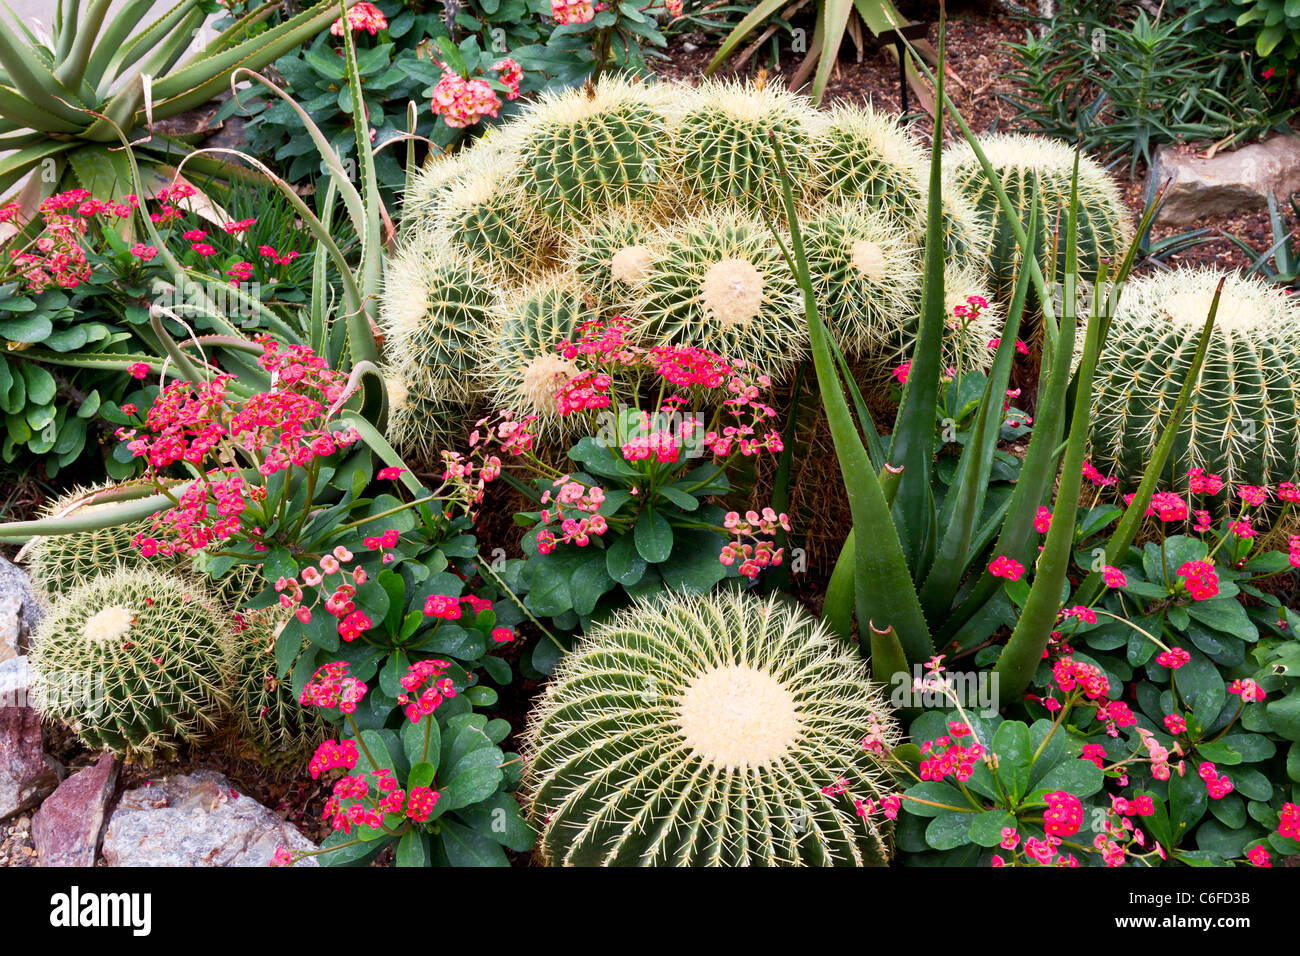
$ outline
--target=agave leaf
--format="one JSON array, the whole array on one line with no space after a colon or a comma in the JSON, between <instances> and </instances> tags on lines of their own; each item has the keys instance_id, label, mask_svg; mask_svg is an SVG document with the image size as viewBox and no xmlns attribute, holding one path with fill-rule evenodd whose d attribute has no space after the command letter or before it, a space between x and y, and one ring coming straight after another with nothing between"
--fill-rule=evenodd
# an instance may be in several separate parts
<instances>
[{"instance_id":1,"label":"agave leaf","mask_svg":"<svg viewBox=\"0 0 1300 956\"><path fill-rule=\"evenodd\" d=\"M205 103L228 85L227 77L238 71L251 71L259 70L318 34L336 18L335 7L327 0L323 1L282 23L219 52L200 52L174 72L158 81L155 88L158 99L155 110L160 119Z\"/></svg>"},{"instance_id":2,"label":"agave leaf","mask_svg":"<svg viewBox=\"0 0 1300 956\"><path fill-rule=\"evenodd\" d=\"M837 62L839 50L842 44L849 16L853 9L853 0L822 0L824 23L818 60L818 65L813 84L813 101L820 103L832 70Z\"/></svg>"},{"instance_id":3,"label":"agave leaf","mask_svg":"<svg viewBox=\"0 0 1300 956\"><path fill-rule=\"evenodd\" d=\"M789 0L760 0L727 36L705 70L706 75L711 75L731 54L736 48L752 31L780 9Z\"/></svg>"}]
</instances>

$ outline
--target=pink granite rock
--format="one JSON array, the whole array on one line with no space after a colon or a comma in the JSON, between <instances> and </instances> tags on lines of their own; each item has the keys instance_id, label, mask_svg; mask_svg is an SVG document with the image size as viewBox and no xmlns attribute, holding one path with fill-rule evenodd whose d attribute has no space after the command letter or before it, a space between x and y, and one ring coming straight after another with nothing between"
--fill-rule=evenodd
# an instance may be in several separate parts
<instances>
[{"instance_id":1,"label":"pink granite rock","mask_svg":"<svg viewBox=\"0 0 1300 956\"><path fill-rule=\"evenodd\" d=\"M58 782L56 766L44 755L41 720L36 711L28 705L29 678L26 663L27 659L24 655L0 663L0 820L32 808L54 789Z\"/></svg>"},{"instance_id":2,"label":"pink granite rock","mask_svg":"<svg viewBox=\"0 0 1300 956\"><path fill-rule=\"evenodd\" d=\"M94 765L83 769L64 780L53 793L43 801L32 820L32 838L42 867L93 867L107 806L115 788L118 766L113 754L104 754Z\"/></svg>"}]
</instances>

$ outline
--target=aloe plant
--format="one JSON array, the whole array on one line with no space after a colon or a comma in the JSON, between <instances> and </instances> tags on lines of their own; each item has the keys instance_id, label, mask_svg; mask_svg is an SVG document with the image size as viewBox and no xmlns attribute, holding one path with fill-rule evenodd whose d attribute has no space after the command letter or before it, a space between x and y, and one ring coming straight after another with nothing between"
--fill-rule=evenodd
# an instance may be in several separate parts
<instances>
[{"instance_id":1,"label":"aloe plant","mask_svg":"<svg viewBox=\"0 0 1300 956\"><path fill-rule=\"evenodd\" d=\"M1064 303L1058 322L1039 265L1025 255L992 368L968 439L941 507L935 504L933 476L945 302L942 254L937 243L927 246L920 324L910 370L888 450L875 439L875 428L852 382L838 366L814 294L788 172L781 170L791 243L788 255L803 292L816 374L849 499L854 528L829 587L822 617L847 637L854 613L874 657L919 664L941 648L967 650L989 638L1000 624L993 605L1003 583L986 568L995 555L1036 566L1027 600L995 669L1002 703L1017 699L1030 681L1058 617L1060 595L1071 563L1093 370L1123 285L1137 256L1135 243L1111 276L1098 275L1077 373L1073 359L1080 324L1073 281L1079 270L1077 169L1067 212ZM1036 425L1014 492L998 507L989 500L990 465L997 441L1015 337L1031 281L1043 303L1046 340ZM943 23L940 19L939 65L931 76L938 94L928 218L930 231L940 229L942 176L939 157L945 113L952 115L982 165L1022 249L1032 249L1039 227L1035 211L1027 225L1017 217L995 170L943 90ZM1038 508L1049 501L1059 474L1055 507L1041 556L1033 520ZM1146 501L1135 500L1121 530L1131 536ZM1202 351L1189 369L1185 393L1197 377ZM1158 454L1147 475L1158 474L1164 460ZM1115 293L1101 295L1106 279L1114 280ZM1175 428L1185 403L1175 410L1168 427ZM845 387L853 397L857 422L845 396Z\"/></svg>"},{"instance_id":2,"label":"aloe plant","mask_svg":"<svg viewBox=\"0 0 1300 956\"><path fill-rule=\"evenodd\" d=\"M208 14L204 0L182 0L153 22L141 25L154 0L130 0L110 19L110 0L60 1L53 18L50 43L44 43L18 18L0 29L0 149L11 151L0 163L0 196L33 173L20 199L32 209L47 195L76 185L100 197L118 198L132 191L133 178L118 144L119 129L135 142L142 167L151 174L149 183L161 185L156 167L176 165L189 150L185 143L153 131L154 123L206 103L229 85L233 70L259 70L328 27L341 14L337 2L322 0L291 19L249 37L248 28L269 18L279 5L271 1L246 14L197 52L185 54Z\"/></svg>"}]
</instances>

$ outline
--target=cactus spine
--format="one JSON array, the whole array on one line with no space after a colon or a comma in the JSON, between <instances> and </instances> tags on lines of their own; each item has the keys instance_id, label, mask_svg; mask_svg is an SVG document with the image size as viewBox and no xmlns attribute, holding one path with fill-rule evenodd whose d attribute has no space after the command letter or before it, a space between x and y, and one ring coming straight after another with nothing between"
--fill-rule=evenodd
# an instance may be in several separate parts
<instances>
[{"instance_id":1,"label":"cactus spine","mask_svg":"<svg viewBox=\"0 0 1300 956\"><path fill-rule=\"evenodd\" d=\"M32 693L41 716L68 722L87 745L133 756L145 756L208 737L229 708L232 641L227 615L207 592L190 580L149 570L120 567L74 588L47 613L38 629L29 662L33 675Z\"/></svg>"},{"instance_id":2,"label":"cactus spine","mask_svg":"<svg viewBox=\"0 0 1300 956\"><path fill-rule=\"evenodd\" d=\"M982 139L980 143L1023 223L1028 223L1035 182L1040 195L1040 234L1034 238L1035 254L1044 273L1064 273L1066 216L1069 208L1075 153L1069 146L1046 137L1020 134L1001 134ZM1127 212L1118 188L1102 167L1084 155L1079 161L1078 200L1078 240L1080 277L1090 279L1096 275L1103 259L1117 260L1128 245L1131 234ZM947 149L944 159L947 186L961 191L974 205L992 233L991 265L998 298L1009 298L1021 252L992 187L969 144L963 141ZM1052 262L1052 249L1058 254Z\"/></svg>"},{"instance_id":3,"label":"cactus spine","mask_svg":"<svg viewBox=\"0 0 1300 956\"><path fill-rule=\"evenodd\" d=\"M293 693L291 678L279 678L275 650L276 638L291 617L276 606L266 610L247 612L241 616L243 627L235 636L238 658L234 699L234 710L241 739L248 744L262 761L275 766L287 766L305 760L324 738L327 725L316 710L302 706Z\"/></svg>"},{"instance_id":4,"label":"cactus spine","mask_svg":"<svg viewBox=\"0 0 1300 956\"><path fill-rule=\"evenodd\" d=\"M891 745L897 738L886 702L868 680L864 663L805 611L778 601L730 592L698 597L675 595L636 605L591 630L562 662L546 696L531 716L525 739L525 783L533 818L541 830L539 852L547 863L571 865L857 865L886 863L892 850L888 824L854 814L853 796L881 797L890 787L888 775L860 743L867 726L880 723ZM851 781L851 792L834 796L822 791L841 777Z\"/></svg>"},{"instance_id":5,"label":"cactus spine","mask_svg":"<svg viewBox=\"0 0 1300 956\"><path fill-rule=\"evenodd\" d=\"M1201 467L1231 482L1263 485L1300 478L1300 383L1294 371L1300 367L1300 306L1279 289L1258 279L1227 273L1210 345L1177 438L1168 475L1180 475L1190 467ZM1130 486L1139 479L1170 417L1222 273L1212 269L1185 269L1141 277L1126 285L1097 365L1091 417L1091 442L1094 465Z\"/></svg>"}]
</instances>

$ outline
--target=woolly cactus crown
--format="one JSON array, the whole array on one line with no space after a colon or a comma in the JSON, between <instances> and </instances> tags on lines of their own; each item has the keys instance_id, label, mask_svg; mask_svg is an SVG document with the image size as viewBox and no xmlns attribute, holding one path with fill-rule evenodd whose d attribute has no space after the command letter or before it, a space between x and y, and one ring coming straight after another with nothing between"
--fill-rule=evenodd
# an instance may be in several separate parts
<instances>
[{"instance_id":1,"label":"woolly cactus crown","mask_svg":"<svg viewBox=\"0 0 1300 956\"><path fill-rule=\"evenodd\" d=\"M1171 467L1176 475L1199 466L1230 481L1257 484L1296 480L1300 473L1300 383L1294 371L1300 367L1300 303L1262 280L1210 269L1187 269L1141 277L1125 285L1097 366L1092 404L1091 443L1095 466L1131 485L1141 476L1174 407L1220 279L1225 282L1208 351L1175 444Z\"/></svg>"},{"instance_id":2,"label":"woolly cactus crown","mask_svg":"<svg viewBox=\"0 0 1300 956\"><path fill-rule=\"evenodd\" d=\"M141 756L208 736L230 706L227 688L233 663L229 617L196 582L146 569L120 568L87 581L62 598L44 617L38 629L29 661L33 674L32 693L41 716L67 721L88 746Z\"/></svg>"},{"instance_id":3,"label":"woolly cactus crown","mask_svg":"<svg viewBox=\"0 0 1300 956\"><path fill-rule=\"evenodd\" d=\"M728 592L699 597L672 594L657 602L640 603L591 630L562 662L546 695L531 716L527 732L525 785L541 835L539 851L548 863L588 865L856 865L885 863L891 852L890 833L873 818L856 816L851 797L822 791L843 776L858 794L879 797L891 787L888 775L860 743L870 724L882 724L891 746L898 738L885 700L867 679L865 663L806 612L776 600Z\"/></svg>"}]
</instances>

